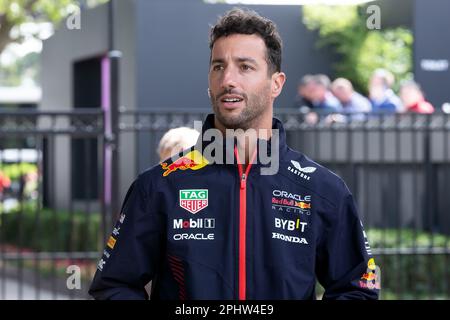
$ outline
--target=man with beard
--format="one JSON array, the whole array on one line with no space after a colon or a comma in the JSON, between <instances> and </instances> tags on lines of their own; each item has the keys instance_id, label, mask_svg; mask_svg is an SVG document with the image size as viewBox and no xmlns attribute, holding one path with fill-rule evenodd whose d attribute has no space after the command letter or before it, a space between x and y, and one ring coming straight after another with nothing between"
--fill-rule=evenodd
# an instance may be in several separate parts
<instances>
[{"instance_id":1,"label":"man with beard","mask_svg":"<svg viewBox=\"0 0 450 320\"><path fill-rule=\"evenodd\" d=\"M233 9L220 18L210 33L209 95L214 113L207 116L198 143L174 159L169 159L143 173L134 181L125 198L120 217L108 241L89 292L97 299L148 299L145 287L152 280L151 299L315 299L316 277L325 288L324 299L378 299L379 272L375 264L351 194L341 179L323 167L288 147L282 122L273 117L273 103L282 90L286 77L281 70L281 39L273 22L249 10ZM268 163L264 161L265 153L277 161L277 171L263 175ZM245 134L252 130L258 133L254 136ZM230 137L230 130L240 131Z\"/></svg>"}]
</instances>

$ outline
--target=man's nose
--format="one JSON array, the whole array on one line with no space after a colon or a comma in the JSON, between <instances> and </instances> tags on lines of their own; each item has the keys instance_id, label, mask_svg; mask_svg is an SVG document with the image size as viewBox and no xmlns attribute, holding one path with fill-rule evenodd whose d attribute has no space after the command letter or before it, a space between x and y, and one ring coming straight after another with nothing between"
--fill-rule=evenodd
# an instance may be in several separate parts
<instances>
[{"instance_id":1,"label":"man's nose","mask_svg":"<svg viewBox=\"0 0 450 320\"><path fill-rule=\"evenodd\" d=\"M224 70L224 71L222 79L222 87L225 88L235 88L236 86L236 79L237 75L235 70L232 68L229 67Z\"/></svg>"}]
</instances>

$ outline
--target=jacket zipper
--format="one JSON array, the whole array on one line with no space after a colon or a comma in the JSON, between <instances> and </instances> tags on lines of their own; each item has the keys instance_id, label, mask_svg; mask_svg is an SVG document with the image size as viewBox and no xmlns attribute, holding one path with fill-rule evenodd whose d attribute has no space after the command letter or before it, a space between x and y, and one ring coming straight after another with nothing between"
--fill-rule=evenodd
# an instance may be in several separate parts
<instances>
[{"instance_id":1,"label":"jacket zipper","mask_svg":"<svg viewBox=\"0 0 450 320\"><path fill-rule=\"evenodd\" d=\"M239 295L238 293L239 300L246 300L246 195L247 177L253 162L256 155L256 148L252 157L252 159L245 170L245 174L243 171L242 164L238 163L238 170L240 178L239 203L239 248L238 263ZM235 145L234 151L236 159L239 159L237 147Z\"/></svg>"}]
</instances>

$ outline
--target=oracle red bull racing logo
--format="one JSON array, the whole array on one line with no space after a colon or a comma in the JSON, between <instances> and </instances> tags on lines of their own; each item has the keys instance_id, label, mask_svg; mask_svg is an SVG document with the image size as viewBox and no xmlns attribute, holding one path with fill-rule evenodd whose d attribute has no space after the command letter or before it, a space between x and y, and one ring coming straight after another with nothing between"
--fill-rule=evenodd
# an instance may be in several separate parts
<instances>
[{"instance_id":1,"label":"oracle red bull racing logo","mask_svg":"<svg viewBox=\"0 0 450 320\"><path fill-rule=\"evenodd\" d=\"M180 190L179 199L179 203L182 208L194 214L195 214L208 206L208 189L186 189L184 190Z\"/></svg>"},{"instance_id":2,"label":"oracle red bull racing logo","mask_svg":"<svg viewBox=\"0 0 450 320\"><path fill-rule=\"evenodd\" d=\"M197 170L202 168L206 166L208 162L202 155L199 151L195 150L185 155L186 156L181 157L169 164L167 162L161 163L161 166L164 171L163 176L166 176L173 172L177 170Z\"/></svg>"},{"instance_id":3,"label":"oracle red bull racing logo","mask_svg":"<svg viewBox=\"0 0 450 320\"><path fill-rule=\"evenodd\" d=\"M311 202L311 195L305 195L303 196L298 194L292 193L282 190L272 190L272 199L271 201L272 205L272 209L279 211L305 214L310 216L310 210L312 209Z\"/></svg>"}]
</instances>

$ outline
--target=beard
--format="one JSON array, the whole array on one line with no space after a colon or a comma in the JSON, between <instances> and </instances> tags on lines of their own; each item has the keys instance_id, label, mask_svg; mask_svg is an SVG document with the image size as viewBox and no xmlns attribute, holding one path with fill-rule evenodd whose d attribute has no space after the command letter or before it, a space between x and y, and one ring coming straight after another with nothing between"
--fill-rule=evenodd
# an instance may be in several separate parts
<instances>
[{"instance_id":1,"label":"beard","mask_svg":"<svg viewBox=\"0 0 450 320\"><path fill-rule=\"evenodd\" d=\"M242 129L246 130L255 127L254 124L257 123L259 118L264 116L265 112L269 111L270 101L270 85L268 85L261 90L252 94L246 94L233 89L227 90L215 96L211 94L210 100L216 117L219 122L227 128L232 129ZM225 94L237 94L243 97L245 104L240 113L234 114L229 113L220 108L220 99Z\"/></svg>"}]
</instances>

